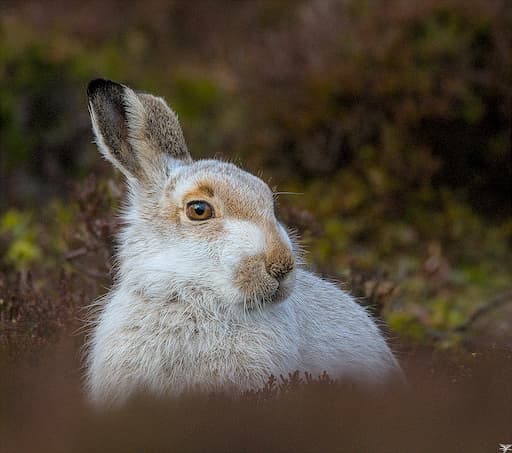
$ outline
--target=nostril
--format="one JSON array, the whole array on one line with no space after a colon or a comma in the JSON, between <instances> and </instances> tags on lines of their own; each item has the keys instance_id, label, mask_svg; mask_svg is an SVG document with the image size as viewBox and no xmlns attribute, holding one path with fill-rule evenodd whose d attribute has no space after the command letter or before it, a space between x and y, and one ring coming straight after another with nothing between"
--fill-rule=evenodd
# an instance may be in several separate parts
<instances>
[{"instance_id":1,"label":"nostril","mask_svg":"<svg viewBox=\"0 0 512 453\"><path fill-rule=\"evenodd\" d=\"M283 280L293 269L294 265L293 261L285 261L283 262L275 262L271 264L267 267L267 271L271 276L279 281Z\"/></svg>"}]
</instances>

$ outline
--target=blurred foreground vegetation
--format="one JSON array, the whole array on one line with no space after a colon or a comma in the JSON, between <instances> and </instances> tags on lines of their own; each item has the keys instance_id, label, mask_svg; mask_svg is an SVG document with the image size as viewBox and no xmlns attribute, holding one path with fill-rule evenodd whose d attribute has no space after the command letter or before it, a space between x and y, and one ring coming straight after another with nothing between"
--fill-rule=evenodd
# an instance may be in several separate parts
<instances>
[{"instance_id":1,"label":"blurred foreground vegetation","mask_svg":"<svg viewBox=\"0 0 512 453\"><path fill-rule=\"evenodd\" d=\"M39 327L50 319L75 319L76 309L99 295L110 282L113 236L119 227L113 214L122 196L122 181L100 157L92 143L84 89L89 80L99 76L122 81L135 88L164 96L178 113L193 157L225 157L262 176L278 191L298 193L279 197L280 218L301 233L311 267L329 277L337 279L386 320L393 334L412 341L447 347L483 342L512 344L512 284L511 155L511 53L512 8L506 0L391 2L346 1L170 2L150 0L143 2L3 2L0 9L0 340L5 344L17 340L12 331L30 338L49 338L56 330ZM34 305L43 311L34 318ZM21 307L28 299L30 310Z\"/></svg>"}]
</instances>

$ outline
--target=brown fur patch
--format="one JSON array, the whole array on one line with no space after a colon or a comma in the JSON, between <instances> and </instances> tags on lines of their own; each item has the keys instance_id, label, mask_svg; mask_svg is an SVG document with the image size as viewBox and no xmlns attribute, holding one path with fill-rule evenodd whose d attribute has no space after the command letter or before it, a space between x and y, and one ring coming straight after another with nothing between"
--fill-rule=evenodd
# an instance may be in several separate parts
<instances>
[{"instance_id":1,"label":"brown fur patch","mask_svg":"<svg viewBox=\"0 0 512 453\"><path fill-rule=\"evenodd\" d=\"M221 174L209 175L202 179L197 188L197 192L218 201L219 206L223 207L223 216L260 223L268 220L274 218L273 207L272 194L269 188L259 179L241 171L237 178L227 178ZM212 188L215 188L214 195ZM205 201L209 201L207 197Z\"/></svg>"},{"instance_id":2,"label":"brown fur patch","mask_svg":"<svg viewBox=\"0 0 512 453\"><path fill-rule=\"evenodd\" d=\"M211 190L205 190L205 186L201 186L186 193L183 197L183 205L191 201L197 201L202 200L210 202L214 202L212 192Z\"/></svg>"},{"instance_id":3,"label":"brown fur patch","mask_svg":"<svg viewBox=\"0 0 512 453\"><path fill-rule=\"evenodd\" d=\"M265 265L265 255L257 255L244 258L241 262L237 270L234 282L237 287L246 295L247 299L255 302L255 299L261 298L270 300L279 287L278 283L266 272Z\"/></svg>"},{"instance_id":4,"label":"brown fur patch","mask_svg":"<svg viewBox=\"0 0 512 453\"><path fill-rule=\"evenodd\" d=\"M214 197L214 192L213 188L207 185L202 184L198 186L197 191L205 193L208 196L212 198Z\"/></svg>"},{"instance_id":5,"label":"brown fur patch","mask_svg":"<svg viewBox=\"0 0 512 453\"><path fill-rule=\"evenodd\" d=\"M282 280L289 273L295 268L295 260L292 252L288 244L284 243L276 226L272 225L266 225L265 231L266 243L266 252L265 263L267 271L270 275L278 280Z\"/></svg>"}]
</instances>

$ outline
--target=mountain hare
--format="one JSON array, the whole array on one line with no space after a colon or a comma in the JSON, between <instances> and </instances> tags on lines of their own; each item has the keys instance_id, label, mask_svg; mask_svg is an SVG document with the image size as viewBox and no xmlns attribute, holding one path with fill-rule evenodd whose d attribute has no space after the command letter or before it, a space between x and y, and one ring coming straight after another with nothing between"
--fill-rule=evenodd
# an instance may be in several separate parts
<instances>
[{"instance_id":1,"label":"mountain hare","mask_svg":"<svg viewBox=\"0 0 512 453\"><path fill-rule=\"evenodd\" d=\"M275 216L273 193L262 180L229 163L216 160L193 161L187 149L177 117L162 98L135 92L126 86L98 78L88 85L89 109L97 145L103 156L125 175L128 187L128 202L123 215L124 225L119 238L118 260L119 268L115 285L105 297L89 343L87 366L87 387L90 398L99 403L120 403L138 390L157 395L175 395L192 390L209 391L222 390L238 392L260 388L272 374L277 376L298 370L318 374L327 371L331 377L349 377L357 381L377 383L401 372L397 362L370 316L350 295L299 266L293 242Z\"/></svg>"}]
</instances>

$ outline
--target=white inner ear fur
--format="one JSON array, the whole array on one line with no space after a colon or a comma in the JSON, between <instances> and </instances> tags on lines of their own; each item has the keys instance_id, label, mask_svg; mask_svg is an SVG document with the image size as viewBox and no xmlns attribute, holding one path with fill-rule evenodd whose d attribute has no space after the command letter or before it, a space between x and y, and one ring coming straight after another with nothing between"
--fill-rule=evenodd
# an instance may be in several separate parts
<instances>
[{"instance_id":1,"label":"white inner ear fur","mask_svg":"<svg viewBox=\"0 0 512 453\"><path fill-rule=\"evenodd\" d=\"M98 147L103 157L108 161L125 176L128 180L133 180L134 177L128 172L124 166L120 164L118 160L112 154L109 147L105 143L103 136L98 125L97 118L93 108L90 108L90 113L92 126L95 139L94 141Z\"/></svg>"},{"instance_id":2,"label":"white inner ear fur","mask_svg":"<svg viewBox=\"0 0 512 453\"><path fill-rule=\"evenodd\" d=\"M145 127L145 116L146 114L144 106L134 91L126 87L124 89L124 104L127 120L128 132L129 130L128 137L129 142L135 149L145 144L144 136L143 132Z\"/></svg>"}]
</instances>

